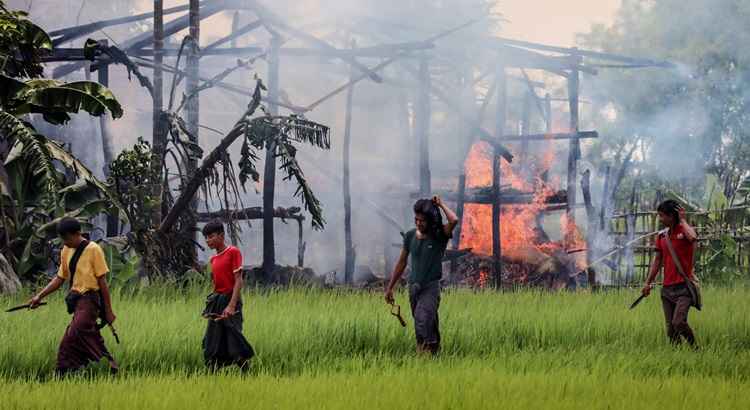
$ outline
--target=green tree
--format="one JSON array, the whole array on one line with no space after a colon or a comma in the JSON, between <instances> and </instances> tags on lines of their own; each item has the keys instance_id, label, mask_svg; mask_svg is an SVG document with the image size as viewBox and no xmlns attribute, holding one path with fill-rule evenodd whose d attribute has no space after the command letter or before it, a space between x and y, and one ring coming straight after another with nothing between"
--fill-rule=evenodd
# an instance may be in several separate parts
<instances>
[{"instance_id":1,"label":"green tree","mask_svg":"<svg viewBox=\"0 0 750 410\"><path fill-rule=\"evenodd\" d=\"M597 107L606 107L594 116L595 126L607 137L600 140L590 153L590 159L611 158L635 148L635 166L639 174L653 181L680 181L693 188L694 199L704 190L704 173L713 173L719 177L724 195L732 199L750 169L750 61L750 52L745 46L750 38L746 23L750 17L750 3L739 0L719 0L708 2L697 0L624 0L612 26L594 25L589 33L580 35L579 43L583 46L610 52L669 60L675 63L674 69L624 70L607 70L588 80L588 92Z\"/></svg>"},{"instance_id":2,"label":"green tree","mask_svg":"<svg viewBox=\"0 0 750 410\"><path fill-rule=\"evenodd\" d=\"M24 12L10 11L0 2L0 226L0 250L22 278L30 279L48 267L51 247L48 240L54 232L54 222L65 215L86 219L102 212L116 201L105 184L98 180L85 165L56 142L38 133L29 122L29 115L36 114L48 122L58 125L67 122L72 114L82 111L98 116L109 112L115 119L122 115L122 109L112 93L105 87L93 82L66 83L41 78L44 71L39 58L52 50L52 42L47 34L27 18Z\"/></svg>"}]
</instances>

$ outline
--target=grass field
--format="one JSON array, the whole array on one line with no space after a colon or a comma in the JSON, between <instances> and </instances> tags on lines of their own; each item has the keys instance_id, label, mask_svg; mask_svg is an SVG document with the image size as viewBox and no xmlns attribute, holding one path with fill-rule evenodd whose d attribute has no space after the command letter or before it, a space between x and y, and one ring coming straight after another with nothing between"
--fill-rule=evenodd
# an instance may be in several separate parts
<instances>
[{"instance_id":1,"label":"grass field","mask_svg":"<svg viewBox=\"0 0 750 410\"><path fill-rule=\"evenodd\" d=\"M671 347L665 339L660 302L656 293L631 312L627 308L637 292L570 293L445 291L441 308L443 352L438 359L415 358L412 328L401 328L382 302L380 294L313 290L255 291L245 292L245 334L259 353L249 376L232 369L210 374L203 369L200 345L205 324L199 316L205 291L176 292L165 288L150 288L135 295L115 294L114 302L121 345L116 345L107 331L104 335L122 367L121 375L111 379L102 365L75 377L59 381L52 377L56 347L69 319L59 294L39 311L0 315L0 408L82 408L82 400L91 408L403 408L635 409L720 408L733 409L750 408L750 291L745 287L706 289L704 312L691 311L690 319L702 348L698 351ZM0 299L0 308L6 308L20 299ZM406 308L405 294L397 299Z\"/></svg>"}]
</instances>

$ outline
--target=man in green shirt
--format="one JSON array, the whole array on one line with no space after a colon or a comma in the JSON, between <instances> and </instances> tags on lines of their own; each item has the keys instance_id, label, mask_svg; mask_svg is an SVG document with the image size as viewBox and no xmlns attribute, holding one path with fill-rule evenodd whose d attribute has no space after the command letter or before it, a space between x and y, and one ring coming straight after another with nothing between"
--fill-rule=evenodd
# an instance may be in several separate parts
<instances>
[{"instance_id":1,"label":"man in green shirt","mask_svg":"<svg viewBox=\"0 0 750 410\"><path fill-rule=\"evenodd\" d=\"M410 303L415 325L415 330L418 353L426 353L437 354L440 349L440 340L438 310L440 299L440 280L442 276L442 260L453 231L458 221L456 214L445 205L437 195L432 200L420 199L414 205L415 222L416 228L411 230L404 235L404 242L400 257L391 276L391 279L385 291L385 301L390 304L394 303L393 290L404 273L409 255L411 255L411 271L408 278ZM447 223L443 225L441 211L446 215Z\"/></svg>"}]
</instances>

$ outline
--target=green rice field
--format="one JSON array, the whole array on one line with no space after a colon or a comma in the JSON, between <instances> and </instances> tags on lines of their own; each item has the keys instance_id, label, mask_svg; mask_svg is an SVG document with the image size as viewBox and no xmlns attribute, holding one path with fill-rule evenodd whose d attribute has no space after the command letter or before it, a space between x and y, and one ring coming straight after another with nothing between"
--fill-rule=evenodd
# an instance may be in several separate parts
<instances>
[{"instance_id":1,"label":"green rice field","mask_svg":"<svg viewBox=\"0 0 750 410\"><path fill-rule=\"evenodd\" d=\"M634 310L627 307L638 294L636 290L566 293L553 293L527 290L512 292L446 290L441 305L442 354L435 359L415 355L412 327L402 328L377 293L325 290L250 290L244 293L245 334L258 352L249 375L230 368L211 374L202 365L201 340L205 324L200 315L206 290L177 291L166 287L149 288L134 294L115 291L114 304L121 344L117 345L105 328L105 339L122 367L119 376L109 376L103 363L76 376L60 380L53 377L56 348L69 319L59 294L49 299L50 305L31 311L0 315L0 409L42 409L91 408L121 409L202 408L388 408L453 409L476 408L559 409L750 409L750 288L705 288L704 312L691 311L690 321L702 346L698 351L669 345L664 332L661 306L657 291ZM404 293L396 297L411 327ZM0 299L3 310L23 299Z\"/></svg>"}]
</instances>

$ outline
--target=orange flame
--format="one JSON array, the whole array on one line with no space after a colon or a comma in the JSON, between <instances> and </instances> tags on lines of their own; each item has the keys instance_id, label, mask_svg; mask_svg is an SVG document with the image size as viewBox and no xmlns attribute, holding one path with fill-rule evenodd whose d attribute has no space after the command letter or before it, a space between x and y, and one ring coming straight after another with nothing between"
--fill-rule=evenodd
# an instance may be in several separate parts
<instances>
[{"instance_id":1,"label":"orange flame","mask_svg":"<svg viewBox=\"0 0 750 410\"><path fill-rule=\"evenodd\" d=\"M479 278L478 283L480 288L483 289L486 287L489 279L489 274L490 273L485 270L481 270L479 274Z\"/></svg>"},{"instance_id":2,"label":"orange flame","mask_svg":"<svg viewBox=\"0 0 750 410\"><path fill-rule=\"evenodd\" d=\"M550 169L555 153L550 149L541 155L528 157L527 163L531 164L525 172L516 171L513 166L505 161L501 161L501 189L530 194L531 198L530 204L516 205L502 205L500 223L501 250L504 257L516 261L534 264L542 261L552 251L561 249L558 244L546 243L539 243L538 219L545 208L547 199L556 193L551 184L542 180L541 175ZM460 244L461 248L472 248L476 254L492 255L492 206L484 204L466 204L464 208ZM492 148L487 142L478 142L472 146L465 162L466 182L468 188L487 188L492 186ZM567 237L575 238L578 242L582 238L575 225L566 221L563 225Z\"/></svg>"}]
</instances>

